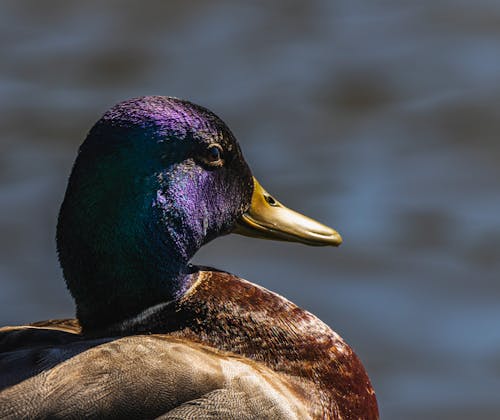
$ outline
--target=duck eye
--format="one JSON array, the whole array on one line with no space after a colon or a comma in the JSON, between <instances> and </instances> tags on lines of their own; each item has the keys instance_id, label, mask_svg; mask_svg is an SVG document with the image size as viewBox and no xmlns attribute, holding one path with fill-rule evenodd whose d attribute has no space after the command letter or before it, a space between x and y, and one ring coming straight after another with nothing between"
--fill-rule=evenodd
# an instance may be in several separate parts
<instances>
[{"instance_id":1,"label":"duck eye","mask_svg":"<svg viewBox=\"0 0 500 420\"><path fill-rule=\"evenodd\" d=\"M219 148L215 146L212 146L208 148L208 156L207 156L209 161L217 161L221 159L221 152Z\"/></svg>"},{"instance_id":2,"label":"duck eye","mask_svg":"<svg viewBox=\"0 0 500 420\"><path fill-rule=\"evenodd\" d=\"M222 149L220 145L216 144L213 144L209 145L202 157L203 162L211 166L222 166L224 162L222 158Z\"/></svg>"}]
</instances>

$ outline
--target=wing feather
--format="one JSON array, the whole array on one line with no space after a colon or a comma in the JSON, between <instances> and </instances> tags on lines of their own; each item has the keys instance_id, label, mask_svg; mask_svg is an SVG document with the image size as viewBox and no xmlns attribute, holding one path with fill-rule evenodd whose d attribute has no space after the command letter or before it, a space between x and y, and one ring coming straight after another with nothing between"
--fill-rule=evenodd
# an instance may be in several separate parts
<instances>
[{"instance_id":1,"label":"wing feather","mask_svg":"<svg viewBox=\"0 0 500 420\"><path fill-rule=\"evenodd\" d=\"M180 338L158 335L148 335L84 340L76 334L57 328L27 327L0 331L0 377L2 381L0 395L0 418L14 419L22 417L37 418L100 418L104 417L153 418L160 416L167 419L184 418L306 418L305 409L298 404L280 375L247 359L219 352L214 349ZM34 340L35 345L28 346L29 340Z\"/></svg>"}]
</instances>

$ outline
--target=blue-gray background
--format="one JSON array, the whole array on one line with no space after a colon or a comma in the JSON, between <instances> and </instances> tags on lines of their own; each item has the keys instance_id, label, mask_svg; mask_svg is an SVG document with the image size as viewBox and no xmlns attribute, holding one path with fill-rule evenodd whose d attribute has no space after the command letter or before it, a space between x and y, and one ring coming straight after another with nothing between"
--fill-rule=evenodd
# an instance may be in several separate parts
<instances>
[{"instance_id":1,"label":"blue-gray background","mask_svg":"<svg viewBox=\"0 0 500 420\"><path fill-rule=\"evenodd\" d=\"M230 236L215 241L200 252L195 261L225 269L281 293L326 321L356 349L366 366L378 394L383 419L486 419L500 416L499 248L500 244L500 2L484 0L360 1L352 0L241 2L228 1L102 2L3 1L0 6L0 324L12 324L74 314L56 259L54 237L57 211L76 150L92 123L111 105L123 99L146 94L164 94L186 98L206 106L220 115L237 135L252 169L267 189L287 205L336 227L346 241L340 249L323 249Z\"/></svg>"}]
</instances>

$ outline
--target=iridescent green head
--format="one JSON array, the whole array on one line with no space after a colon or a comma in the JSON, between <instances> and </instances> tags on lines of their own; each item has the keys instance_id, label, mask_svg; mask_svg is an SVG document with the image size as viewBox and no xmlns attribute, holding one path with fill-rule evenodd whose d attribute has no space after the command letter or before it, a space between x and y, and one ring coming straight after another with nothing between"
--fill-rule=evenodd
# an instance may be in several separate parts
<instances>
[{"instance_id":1,"label":"iridescent green head","mask_svg":"<svg viewBox=\"0 0 500 420\"><path fill-rule=\"evenodd\" d=\"M71 174L59 217L57 231L57 243L60 260L68 287L76 301L78 318L86 330L98 329L134 315L152 305L177 298L184 293L190 273L194 270L188 262L202 245L215 238L235 230L246 235L303 242L313 245L338 245L341 240L335 231L287 209L274 199L254 180L233 134L217 116L203 107L175 98L152 96L128 100L113 107L96 123L81 146Z\"/></svg>"}]
</instances>

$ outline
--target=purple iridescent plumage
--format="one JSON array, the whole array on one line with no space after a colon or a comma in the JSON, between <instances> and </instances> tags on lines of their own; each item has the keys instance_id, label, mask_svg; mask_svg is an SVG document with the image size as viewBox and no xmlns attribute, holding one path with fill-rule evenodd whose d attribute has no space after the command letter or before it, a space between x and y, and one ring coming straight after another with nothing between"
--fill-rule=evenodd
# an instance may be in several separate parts
<instances>
[{"instance_id":1,"label":"purple iridescent plumage","mask_svg":"<svg viewBox=\"0 0 500 420\"><path fill-rule=\"evenodd\" d=\"M220 127L225 124L214 114L206 109L186 101L171 97L152 96L136 98L121 102L113 107L104 114L101 121L113 126L128 127L139 127L143 129L154 129L158 135L168 137L175 137L179 139L184 139L193 134L211 138L220 136Z\"/></svg>"}]
</instances>

